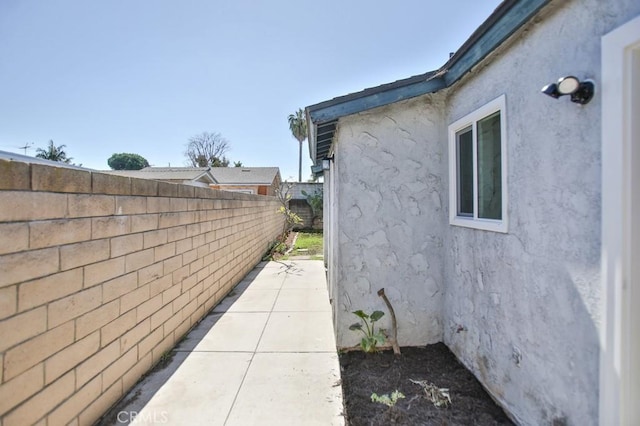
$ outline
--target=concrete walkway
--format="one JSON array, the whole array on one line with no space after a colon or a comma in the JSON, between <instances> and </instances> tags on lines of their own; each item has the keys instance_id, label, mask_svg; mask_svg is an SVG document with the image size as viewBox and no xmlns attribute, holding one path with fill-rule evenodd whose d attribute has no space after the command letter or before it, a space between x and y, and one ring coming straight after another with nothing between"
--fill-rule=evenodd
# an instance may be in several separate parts
<instances>
[{"instance_id":1,"label":"concrete walkway","mask_svg":"<svg viewBox=\"0 0 640 426\"><path fill-rule=\"evenodd\" d=\"M174 349L174 357L167 367L154 372L137 385L109 417L109 424L228 425L344 425L339 369L324 270L322 261L296 260L282 263L275 262L261 263Z\"/></svg>"}]
</instances>

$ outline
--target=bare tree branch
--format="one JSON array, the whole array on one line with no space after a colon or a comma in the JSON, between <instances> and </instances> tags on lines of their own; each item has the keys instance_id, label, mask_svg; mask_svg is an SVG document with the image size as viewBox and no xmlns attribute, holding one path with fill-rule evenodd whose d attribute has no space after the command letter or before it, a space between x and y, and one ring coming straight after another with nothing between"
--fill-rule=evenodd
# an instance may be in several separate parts
<instances>
[{"instance_id":1,"label":"bare tree branch","mask_svg":"<svg viewBox=\"0 0 640 426\"><path fill-rule=\"evenodd\" d=\"M225 155L230 148L228 141L220 134L215 132L204 132L190 138L186 146L185 154L190 164L194 167L221 166L227 166L229 162Z\"/></svg>"}]
</instances>

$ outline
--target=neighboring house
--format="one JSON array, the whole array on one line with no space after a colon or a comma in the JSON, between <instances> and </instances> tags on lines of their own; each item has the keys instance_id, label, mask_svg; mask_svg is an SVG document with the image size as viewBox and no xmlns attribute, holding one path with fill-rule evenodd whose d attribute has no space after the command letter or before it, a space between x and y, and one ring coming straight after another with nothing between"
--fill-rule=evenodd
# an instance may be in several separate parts
<instances>
[{"instance_id":1,"label":"neighboring house","mask_svg":"<svg viewBox=\"0 0 640 426\"><path fill-rule=\"evenodd\" d=\"M302 223L293 227L294 230L303 229L322 229L322 208L318 211L314 211L307 197L321 196L322 199L323 187L323 183L304 183L296 182L291 184L289 206L290 210L296 214L302 219Z\"/></svg>"},{"instance_id":2,"label":"neighboring house","mask_svg":"<svg viewBox=\"0 0 640 426\"><path fill-rule=\"evenodd\" d=\"M398 318L400 345L418 345L443 341L520 425L593 425L640 424L640 261L640 127L640 3L636 0L505 0L441 69L309 106L306 110L314 173L324 173L324 228L329 287L339 348L357 344L358 335L347 328L357 319L351 312L384 308L376 290L384 287ZM568 95L554 99L540 92L542 87L568 75L594 80L596 94L588 104L573 103Z\"/></svg>"},{"instance_id":3,"label":"neighboring house","mask_svg":"<svg viewBox=\"0 0 640 426\"><path fill-rule=\"evenodd\" d=\"M41 158L37 157L33 157L21 154L10 152L0 150L0 159L8 160L13 161L18 161L26 163L48 165L56 167L60 167L73 169L84 170L89 170L80 166Z\"/></svg>"},{"instance_id":4,"label":"neighboring house","mask_svg":"<svg viewBox=\"0 0 640 426\"><path fill-rule=\"evenodd\" d=\"M229 191L273 196L280 185L281 181L280 171L278 167L217 167L210 170L216 183L210 184L211 188Z\"/></svg>"},{"instance_id":5,"label":"neighboring house","mask_svg":"<svg viewBox=\"0 0 640 426\"><path fill-rule=\"evenodd\" d=\"M194 186L207 187L216 182L211 173L212 167L147 167L140 170L115 170L103 171L103 173L108 173L122 176L138 178L150 179L174 183L185 184Z\"/></svg>"}]
</instances>

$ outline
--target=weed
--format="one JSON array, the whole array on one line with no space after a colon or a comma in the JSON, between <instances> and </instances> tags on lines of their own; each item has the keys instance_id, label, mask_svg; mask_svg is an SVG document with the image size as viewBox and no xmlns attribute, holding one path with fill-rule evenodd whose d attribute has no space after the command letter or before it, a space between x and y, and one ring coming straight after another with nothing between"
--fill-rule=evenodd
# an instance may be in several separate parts
<instances>
[{"instance_id":1,"label":"weed","mask_svg":"<svg viewBox=\"0 0 640 426\"><path fill-rule=\"evenodd\" d=\"M449 389L445 388L439 388L433 384L426 381L419 381L410 379L411 382L422 387L425 392L427 398L433 403L435 407L439 408L443 407L447 407L452 404L451 398L449 393Z\"/></svg>"},{"instance_id":2,"label":"weed","mask_svg":"<svg viewBox=\"0 0 640 426\"><path fill-rule=\"evenodd\" d=\"M404 394L397 390L391 393L391 395L385 394L380 396L373 392L371 396L371 401L379 403L387 406L392 409L396 404L399 398L400 399L406 398Z\"/></svg>"},{"instance_id":3,"label":"weed","mask_svg":"<svg viewBox=\"0 0 640 426\"><path fill-rule=\"evenodd\" d=\"M379 328L376 332L374 323L384 316L383 311L373 311L370 315L360 310L352 312L361 319L362 323L355 323L350 326L349 329L354 331L358 330L363 333L364 336L361 340L360 346L364 352L369 353L377 352L377 346L383 344L386 338L383 330Z\"/></svg>"}]
</instances>

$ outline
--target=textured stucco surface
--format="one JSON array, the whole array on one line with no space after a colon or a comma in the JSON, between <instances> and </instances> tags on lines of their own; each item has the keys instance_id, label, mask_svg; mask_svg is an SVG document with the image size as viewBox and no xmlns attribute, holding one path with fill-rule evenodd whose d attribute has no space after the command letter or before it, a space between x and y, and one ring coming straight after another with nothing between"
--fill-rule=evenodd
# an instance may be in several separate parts
<instances>
[{"instance_id":1,"label":"textured stucco surface","mask_svg":"<svg viewBox=\"0 0 640 426\"><path fill-rule=\"evenodd\" d=\"M539 93L541 87L566 75L593 79L600 90L600 36L640 13L639 5L630 1L603 2L593 1L568 2L551 10L541 21L530 27L485 67L449 91L446 122L451 122L502 94L506 94L509 206L509 232L505 234L479 231L452 226L447 234L445 264L444 341L521 424L549 424L555 421L579 425L597 424L599 347L598 328L600 313L600 194L601 186L600 95L585 107L572 103L567 98L556 100ZM572 47L567 50L567 40L571 40ZM466 331L456 332L460 325Z\"/></svg>"},{"instance_id":2,"label":"textured stucco surface","mask_svg":"<svg viewBox=\"0 0 640 426\"><path fill-rule=\"evenodd\" d=\"M352 116L341 121L335 151L334 172L337 177L337 208L333 219L338 225L334 235L337 239L335 282L339 288L333 292L338 347L353 346L361 337L347 327L358 320L351 312L360 309L370 312L377 309L386 311L384 303L376 294L383 287L395 310L399 322L398 339L401 345L413 345L442 341L442 309L443 293L442 261L444 221L443 206L445 167L443 163L445 146L438 142L442 139L443 105L437 95L423 97L366 113ZM388 314L379 324L390 329L390 319Z\"/></svg>"},{"instance_id":3,"label":"textured stucco surface","mask_svg":"<svg viewBox=\"0 0 640 426\"><path fill-rule=\"evenodd\" d=\"M386 310L375 292L384 286L398 314L400 345L419 345L443 340L518 422L525 425L552 424L584 425L597 424L599 359L598 330L601 312L600 281L601 144L600 135L600 37L640 13L640 3L635 0L556 1L455 86L444 91L340 119L335 146L335 161L324 182L331 225L326 226L330 291L332 295L338 347L356 345L358 336L347 327L356 320L352 310ZM448 125L504 93L506 98L508 214L509 228L505 234L448 225ZM596 81L596 96L588 106L578 106L566 98L555 100L540 93L540 88L567 74Z\"/></svg>"}]
</instances>

